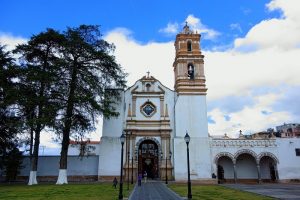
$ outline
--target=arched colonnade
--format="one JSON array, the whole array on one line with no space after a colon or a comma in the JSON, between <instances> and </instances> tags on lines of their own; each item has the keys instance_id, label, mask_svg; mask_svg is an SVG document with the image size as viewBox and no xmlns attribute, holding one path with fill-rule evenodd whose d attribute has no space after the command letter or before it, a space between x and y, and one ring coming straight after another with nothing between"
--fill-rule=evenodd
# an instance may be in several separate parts
<instances>
[{"instance_id":1,"label":"arched colonnade","mask_svg":"<svg viewBox=\"0 0 300 200\"><path fill-rule=\"evenodd\" d=\"M255 181L259 183L264 182L275 182L278 178L277 165L279 162L276 156L272 153L268 152L264 152L257 154L253 151L248 149L244 149L237 151L234 155L228 152L222 152L217 154L214 159L215 170L219 183L232 182L236 183L239 182L253 182Z\"/></svg>"}]
</instances>

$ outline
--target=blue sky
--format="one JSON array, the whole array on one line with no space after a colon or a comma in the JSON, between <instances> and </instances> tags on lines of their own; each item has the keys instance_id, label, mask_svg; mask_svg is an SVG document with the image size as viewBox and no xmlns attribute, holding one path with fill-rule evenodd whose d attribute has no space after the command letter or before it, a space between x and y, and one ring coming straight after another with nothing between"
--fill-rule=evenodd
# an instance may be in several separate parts
<instances>
[{"instance_id":1,"label":"blue sky","mask_svg":"<svg viewBox=\"0 0 300 200\"><path fill-rule=\"evenodd\" d=\"M21 0L2 0L1 5L2 9L0 15L1 19L0 26L1 32L10 33L17 36L28 37L41 31L48 27L63 30L67 26L77 26L81 24L98 24L102 26L103 34L117 27L125 27L133 32L134 39L142 43L146 43L150 41L164 42L173 39L172 35L167 36L158 31L170 22L182 22L191 12L194 16L201 17L202 22L218 32L222 33L222 37L211 40L204 40L203 47L208 49L211 45L230 44L235 37L245 35L252 26L263 19L279 16L279 12L268 12L265 6L268 0L229 0L220 5L220 0L210 0L168 1L160 1L156 0L150 1L131 0L125 1L107 1L89 0L85 1L81 0L42 0L44 1L32 0L23 1ZM238 24L238 26L232 26L232 24Z\"/></svg>"},{"instance_id":2,"label":"blue sky","mask_svg":"<svg viewBox=\"0 0 300 200\"><path fill-rule=\"evenodd\" d=\"M226 133L232 137L236 136L241 128L244 133L248 134L286 123L293 122L300 123L300 77L300 65L297 61L300 54L300 0L232 0L224 1L216 0L158 1L130 0L126 1L66 0L62 1L56 0L26 0L2 0L0 4L1 8L0 17L0 42L8 45L8 49L21 42L25 42L30 36L44 30L48 27L63 30L68 26L74 27L83 24L94 24L101 25L101 29L104 39L116 45L115 55L117 60L129 74L128 79L129 86L144 75L149 69L150 73L168 87L173 88L174 81L172 65L174 58L174 40L176 35L181 29L185 21L195 30L201 33L201 43L202 51L205 56L205 71L208 89L207 102L208 106L209 134L214 135L222 135ZM99 123L97 132L92 134L92 138L99 139L101 132L101 123ZM50 142L51 136L44 136L43 141L46 146L52 146Z\"/></svg>"}]
</instances>

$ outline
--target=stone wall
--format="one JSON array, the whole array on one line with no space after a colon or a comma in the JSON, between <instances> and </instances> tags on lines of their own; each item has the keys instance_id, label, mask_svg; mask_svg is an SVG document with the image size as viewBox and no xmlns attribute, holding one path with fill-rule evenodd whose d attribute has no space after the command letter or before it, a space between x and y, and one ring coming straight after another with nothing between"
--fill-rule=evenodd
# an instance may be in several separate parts
<instances>
[{"instance_id":1,"label":"stone wall","mask_svg":"<svg viewBox=\"0 0 300 200\"><path fill-rule=\"evenodd\" d=\"M81 158L77 156L68 156L68 170L67 172L69 181L78 181L89 180L87 181L97 180L98 175L98 171L99 157L97 156L91 156L85 157L87 156ZM38 165L37 176L38 181L56 181L58 175L59 169L59 164L60 156L40 156L38 161ZM29 176L30 168L30 160L28 156L25 156L23 160L23 167L19 175L18 180L22 180L27 181ZM4 180L3 176L1 180Z\"/></svg>"}]
</instances>

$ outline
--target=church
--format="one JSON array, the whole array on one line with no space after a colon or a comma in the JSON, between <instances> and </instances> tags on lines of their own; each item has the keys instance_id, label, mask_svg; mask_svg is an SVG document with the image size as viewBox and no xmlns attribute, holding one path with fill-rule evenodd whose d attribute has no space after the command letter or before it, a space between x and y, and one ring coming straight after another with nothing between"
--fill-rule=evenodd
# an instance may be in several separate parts
<instances>
[{"instance_id":1,"label":"church","mask_svg":"<svg viewBox=\"0 0 300 200\"><path fill-rule=\"evenodd\" d=\"M120 91L121 98L116 107L120 115L116 118L103 120L103 131L99 148L99 163L98 180L110 180L114 177L120 175L120 136L123 132L126 136L126 141L124 145L124 168L125 177L135 177L139 174L147 173L148 178L163 180L167 178L177 181L183 181L187 179L187 147L184 138L187 132L190 137L189 149L190 171L191 179L202 183L231 182L243 181L248 182L275 181L287 181L300 178L300 156L294 152L300 149L300 138L283 139L274 137L258 137L254 139L248 139L240 132L239 137L234 139L227 136L216 138L209 136L208 130L206 98L207 90L204 69L204 56L201 51L200 42L200 34L193 32L186 24L181 33L177 34L174 45L176 52L173 67L175 81L174 90L168 88L148 73L125 91Z\"/></svg>"},{"instance_id":2,"label":"church","mask_svg":"<svg viewBox=\"0 0 300 200\"><path fill-rule=\"evenodd\" d=\"M145 76L138 80L128 89L119 91L120 97L114 108L120 113L118 117L103 120L102 136L99 142L92 142L88 145L95 147L88 155L78 158L78 145L71 144L69 149L68 166L68 180L74 180L79 181L84 180L112 181L114 177L120 177L121 161L121 148L120 135L125 134L124 152L122 156L124 160L122 168L125 180L131 179L135 180L138 174L147 174L148 179L163 180L186 181L188 177L187 158L187 145L184 138L187 133L190 137L189 147L190 177L193 182L205 183L270 182L281 182L300 181L300 137L290 137L280 138L273 135L259 135L250 138L240 132L239 138L230 138L226 135L219 137L209 135L208 129L206 96L207 92L204 62L204 56L201 51L200 41L201 35L192 31L186 24L182 31L177 36L174 44L176 52L173 67L169 66L174 74L174 90L165 86L148 72ZM58 173L57 164L60 156L40 156L37 176L39 180L56 180ZM25 167L21 171L21 176L26 179L29 174L29 157L23 161Z\"/></svg>"}]
</instances>

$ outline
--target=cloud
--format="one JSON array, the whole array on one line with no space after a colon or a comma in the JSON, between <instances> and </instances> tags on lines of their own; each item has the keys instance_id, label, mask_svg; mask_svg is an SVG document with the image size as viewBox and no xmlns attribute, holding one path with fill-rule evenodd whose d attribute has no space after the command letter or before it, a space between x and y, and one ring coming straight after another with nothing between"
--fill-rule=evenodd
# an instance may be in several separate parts
<instances>
[{"instance_id":1,"label":"cloud","mask_svg":"<svg viewBox=\"0 0 300 200\"><path fill-rule=\"evenodd\" d=\"M241 27L239 23L233 23L231 24L230 25L230 29L232 30L236 30L241 33L243 32Z\"/></svg>"},{"instance_id":2,"label":"cloud","mask_svg":"<svg viewBox=\"0 0 300 200\"><path fill-rule=\"evenodd\" d=\"M159 32L164 33L168 35L174 35L179 32L179 27L178 23L174 22L176 23L169 23L168 22L167 27L160 29Z\"/></svg>"},{"instance_id":3,"label":"cloud","mask_svg":"<svg viewBox=\"0 0 300 200\"><path fill-rule=\"evenodd\" d=\"M26 42L27 40L27 39L22 37L16 36L10 35L12 34L4 33L0 32L0 44L2 45L6 45L6 49L9 50L13 50L18 44L22 44Z\"/></svg>"},{"instance_id":4,"label":"cloud","mask_svg":"<svg viewBox=\"0 0 300 200\"><path fill-rule=\"evenodd\" d=\"M208 40L212 40L216 38L216 37L220 35L221 34L217 31L209 28L201 22L200 18L195 17L194 15L190 14L186 19L185 21L187 22L191 29L198 32L199 33L203 34L203 38Z\"/></svg>"},{"instance_id":5,"label":"cloud","mask_svg":"<svg viewBox=\"0 0 300 200\"><path fill-rule=\"evenodd\" d=\"M184 22L180 23L182 27L184 26L186 22L187 22L190 27L193 31L197 31L197 33L201 33L202 34L204 39L207 40L213 40L219 36L220 34L219 32L210 28L209 28L201 22L200 18L195 17L195 16L191 14L189 15L188 15ZM159 32L163 33L167 35L174 35L180 32L180 28L179 23L175 22L169 22L166 27L159 30Z\"/></svg>"},{"instance_id":6,"label":"cloud","mask_svg":"<svg viewBox=\"0 0 300 200\"><path fill-rule=\"evenodd\" d=\"M268 128L281 124L286 121L291 121L292 117L290 113L285 111L275 112L272 107L273 107L274 103L282 98L282 94L267 94L255 97L255 104L251 106L246 106L242 109L238 111L230 113L230 116L220 108L216 108L209 112L208 111L208 115L211 116L211 120L217 122L213 124L208 124L209 128L210 135L222 135L226 133L231 137L237 137L239 130L242 130L244 134L248 134L256 132L265 130Z\"/></svg>"},{"instance_id":7,"label":"cloud","mask_svg":"<svg viewBox=\"0 0 300 200\"><path fill-rule=\"evenodd\" d=\"M146 73L149 69L151 75L160 80L166 85L171 88L173 88L174 81L172 77L173 75L172 66L175 53L174 45L174 41L166 42L167 43L150 42L146 44L141 44L133 39L131 34L125 34L119 29L115 29L105 35L104 39L111 43L114 43L116 46L115 55L117 60L129 75L128 80L128 85L131 86L137 80L146 75Z\"/></svg>"},{"instance_id":8,"label":"cloud","mask_svg":"<svg viewBox=\"0 0 300 200\"><path fill-rule=\"evenodd\" d=\"M246 46L254 46L259 49L276 48L280 49L287 50L291 48L299 48L300 44L300 24L299 26L300 18L300 10L299 1L293 0L274 0L267 4L266 6L269 12L271 12L275 10L279 10L283 13L280 19L275 18L269 19L264 20L252 27L245 37L236 39L234 43L237 50Z\"/></svg>"}]
</instances>

